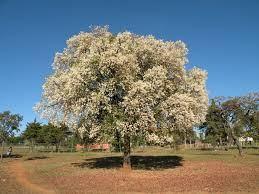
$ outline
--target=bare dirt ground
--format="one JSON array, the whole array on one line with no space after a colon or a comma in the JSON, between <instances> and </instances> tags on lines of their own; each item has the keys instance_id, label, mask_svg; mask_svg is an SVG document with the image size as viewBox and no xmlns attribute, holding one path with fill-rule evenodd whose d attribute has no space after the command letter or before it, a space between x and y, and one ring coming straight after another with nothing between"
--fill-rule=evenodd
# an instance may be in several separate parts
<instances>
[{"instance_id":1,"label":"bare dirt ground","mask_svg":"<svg viewBox=\"0 0 259 194\"><path fill-rule=\"evenodd\" d=\"M98 153L90 155L78 154L61 154L27 158L22 158L4 163L0 168L0 178L6 180L4 182L0 180L0 193L181 193L259 193L259 154L250 155L241 159L230 154L219 153L215 154L196 154L192 155L188 154L168 155L137 155L132 157L133 171L125 171L121 169L121 157L115 155Z\"/></svg>"},{"instance_id":2,"label":"bare dirt ground","mask_svg":"<svg viewBox=\"0 0 259 194\"><path fill-rule=\"evenodd\" d=\"M15 161L11 163L10 162L9 168L12 175L15 175L15 180L21 185L29 191L27 192L38 193L42 193L51 194L55 193L54 191L49 188L48 189L43 187L42 185L38 185L31 182L31 180L29 180L29 175L27 171L26 173L26 169L23 166L21 161Z\"/></svg>"},{"instance_id":3,"label":"bare dirt ground","mask_svg":"<svg viewBox=\"0 0 259 194\"><path fill-rule=\"evenodd\" d=\"M144 193L161 193L184 192L232 192L257 192L259 188L259 178L258 180L259 169L240 165L234 166L228 165L223 162L217 161L210 161L206 162L183 162L183 166L171 170L163 171L150 171L134 170L130 172L125 172L122 170L104 170L82 173L74 175L68 175L60 177L56 177L48 180L59 186L59 190L63 193L69 193L66 191L73 191L79 193L83 191L86 191L90 193L100 193L104 192L113 193L137 192Z\"/></svg>"},{"instance_id":4,"label":"bare dirt ground","mask_svg":"<svg viewBox=\"0 0 259 194\"><path fill-rule=\"evenodd\" d=\"M19 193L23 194L24 193L28 193L26 189L21 186L16 180L16 179L12 177L11 173L8 172L9 168L9 162L1 162L0 165L0 192L1 194L12 193Z\"/></svg>"}]
</instances>

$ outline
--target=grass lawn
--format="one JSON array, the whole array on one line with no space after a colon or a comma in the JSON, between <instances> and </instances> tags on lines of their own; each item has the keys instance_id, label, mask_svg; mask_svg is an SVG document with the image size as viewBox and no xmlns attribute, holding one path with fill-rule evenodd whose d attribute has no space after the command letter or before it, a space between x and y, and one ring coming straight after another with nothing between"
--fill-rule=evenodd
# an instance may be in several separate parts
<instances>
[{"instance_id":1,"label":"grass lawn","mask_svg":"<svg viewBox=\"0 0 259 194\"><path fill-rule=\"evenodd\" d=\"M247 149L244 157L240 158L236 150L222 151L205 151L197 150L175 151L163 148L148 148L143 151L135 149L132 158L133 171L126 171L121 168L122 160L120 153L97 152L79 153L36 153L32 154L26 153L19 153L23 157L6 159L0 165L0 193L171 193L175 192L194 193L209 193L207 192L233 193L237 192L244 193L254 193L259 192L259 150Z\"/></svg>"}]
</instances>

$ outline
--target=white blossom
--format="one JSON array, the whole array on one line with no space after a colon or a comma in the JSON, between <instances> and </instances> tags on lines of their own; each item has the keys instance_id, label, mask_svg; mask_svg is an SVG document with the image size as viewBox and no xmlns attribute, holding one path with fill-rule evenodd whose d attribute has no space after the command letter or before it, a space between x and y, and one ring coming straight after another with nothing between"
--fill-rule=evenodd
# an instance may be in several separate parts
<instances>
[{"instance_id":1,"label":"white blossom","mask_svg":"<svg viewBox=\"0 0 259 194\"><path fill-rule=\"evenodd\" d=\"M95 137L102 130L118 130L123 134L137 135L141 131L152 141L163 142L173 142L173 138L169 133L174 130L184 130L204 121L208 103L208 98L205 84L207 73L197 68L187 71L184 66L188 61L186 57L188 50L183 42L179 41L174 42L170 41L157 40L152 36L139 36L129 32L124 32L116 34L109 32L107 27L98 27L89 32L82 32L67 41L67 46L62 53L57 53L53 63L53 72L46 80L43 86L42 100L35 107L42 117L53 123L64 123L74 129L83 132L89 129L90 136ZM109 127L104 127L106 123L110 123Z\"/></svg>"}]
</instances>

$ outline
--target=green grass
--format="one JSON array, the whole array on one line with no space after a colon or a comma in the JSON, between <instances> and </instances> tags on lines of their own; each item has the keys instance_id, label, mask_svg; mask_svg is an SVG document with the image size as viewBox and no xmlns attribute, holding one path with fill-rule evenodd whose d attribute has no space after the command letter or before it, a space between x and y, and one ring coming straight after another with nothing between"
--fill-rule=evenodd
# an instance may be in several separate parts
<instances>
[{"instance_id":1,"label":"green grass","mask_svg":"<svg viewBox=\"0 0 259 194\"><path fill-rule=\"evenodd\" d=\"M194 150L180 150L176 151L171 149L154 147L150 147L152 148L147 148L140 153L138 149L133 151L132 156L137 156L141 157L150 156L162 157L164 156L173 157L177 157L182 158L183 161L191 161L195 162L208 161L219 161L226 162L229 164L239 164L254 165L259 166L259 150L251 149L244 150L245 154L244 157L239 157L238 151L233 149L228 151L224 151ZM42 153L37 152L33 153L26 153L23 157L24 163L27 169L36 169L32 166L35 164L29 162L32 160L38 160L38 163L40 163L40 167L37 169L41 171L46 171L50 172L63 166L68 164L84 162L85 159L98 158L114 157L116 160L112 162L117 162L117 158L122 157L122 153L98 152L87 152L57 153L53 152L47 153ZM143 162L138 165L143 165ZM105 160L102 161L105 163ZM159 158L156 159L159 160Z\"/></svg>"},{"instance_id":2,"label":"green grass","mask_svg":"<svg viewBox=\"0 0 259 194\"><path fill-rule=\"evenodd\" d=\"M257 163L259 158L259 149L244 149L244 157L239 157L237 149L229 149L228 151L222 150L198 150L194 149L178 150L174 150L169 148L153 147L147 147L143 149L134 149L131 155L144 156L150 155L157 156L180 156L187 160L193 161L210 160L217 160L231 162L242 162ZM13 149L13 153L22 156L24 160L35 157L45 157L50 158L57 157L61 157L65 160L69 160L78 159L86 157L122 156L122 153L108 152L65 152L61 153L49 152L31 152L29 148L25 147L15 146Z\"/></svg>"}]
</instances>

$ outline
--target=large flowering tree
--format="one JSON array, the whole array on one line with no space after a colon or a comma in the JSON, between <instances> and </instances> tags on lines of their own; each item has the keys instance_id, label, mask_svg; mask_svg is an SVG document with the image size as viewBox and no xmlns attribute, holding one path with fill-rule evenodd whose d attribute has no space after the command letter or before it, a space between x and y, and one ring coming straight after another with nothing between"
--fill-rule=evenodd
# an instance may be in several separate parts
<instances>
[{"instance_id":1,"label":"large flowering tree","mask_svg":"<svg viewBox=\"0 0 259 194\"><path fill-rule=\"evenodd\" d=\"M174 140L171 133L175 130L186 130L204 121L208 103L207 93L205 88L206 72L197 68L186 70L184 65L188 62L186 57L188 50L182 41L168 41L158 40L151 36L141 36L128 32L113 34L109 32L107 27L97 27L88 32L82 32L67 41L67 46L62 53L56 53L53 65L53 74L48 77L43 87L43 93L41 101L36 105L36 109L43 117L55 124L64 123L82 134L86 132L93 138L115 131L120 133L124 143L124 166L130 166L130 138L139 134L145 135L148 140L157 142Z\"/></svg>"}]
</instances>

